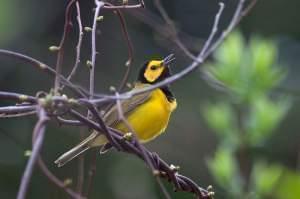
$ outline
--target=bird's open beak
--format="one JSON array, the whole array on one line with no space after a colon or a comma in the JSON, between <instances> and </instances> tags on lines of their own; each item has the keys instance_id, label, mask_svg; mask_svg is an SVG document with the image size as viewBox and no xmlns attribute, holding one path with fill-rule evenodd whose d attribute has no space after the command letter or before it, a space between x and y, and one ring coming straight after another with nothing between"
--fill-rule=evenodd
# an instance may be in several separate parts
<instances>
[{"instance_id":1,"label":"bird's open beak","mask_svg":"<svg viewBox=\"0 0 300 199\"><path fill-rule=\"evenodd\" d=\"M167 56L163 59L163 63L165 67L166 66L171 65L169 64L175 60L175 55L173 54L171 54Z\"/></svg>"}]
</instances>

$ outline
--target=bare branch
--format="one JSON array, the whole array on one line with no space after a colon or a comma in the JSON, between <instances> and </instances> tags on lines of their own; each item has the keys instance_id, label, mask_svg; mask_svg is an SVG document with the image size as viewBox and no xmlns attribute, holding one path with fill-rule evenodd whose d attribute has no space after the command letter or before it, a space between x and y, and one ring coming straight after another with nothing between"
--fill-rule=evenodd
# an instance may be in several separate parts
<instances>
[{"instance_id":1,"label":"bare branch","mask_svg":"<svg viewBox=\"0 0 300 199\"><path fill-rule=\"evenodd\" d=\"M19 113L30 112L36 109L36 106L35 105L31 106L33 105L28 106L24 105L25 106L12 106L0 107L0 114L12 114Z\"/></svg>"},{"instance_id":2,"label":"bare branch","mask_svg":"<svg viewBox=\"0 0 300 199\"><path fill-rule=\"evenodd\" d=\"M105 124L99 113L94 105L88 101L81 101L81 103L85 103L84 104L88 109L89 111L93 116L96 120L100 126L102 130L101 131L97 131L98 133L100 132L104 133L104 134L107 138L110 143L115 144L113 145L117 148L115 149L121 150L121 147L112 136L109 131L108 127ZM78 117L77 119L79 120Z\"/></svg>"},{"instance_id":3,"label":"bare branch","mask_svg":"<svg viewBox=\"0 0 300 199\"><path fill-rule=\"evenodd\" d=\"M160 45L164 45L164 47L172 51L177 47L179 51L182 51L181 47L177 40L175 38L174 40L174 35L165 19L161 19L157 14L146 9L143 10L139 9L135 9L137 10L132 10L125 12L134 17L138 20L147 25L157 34L159 35L167 41L171 41L169 42L176 44L174 45L167 45L170 43L167 43L159 42ZM176 35L180 42L186 47L188 51L193 52L198 52L201 47L202 39L194 36L192 36L182 30L178 29L177 27L173 27L176 31ZM185 52L181 55L186 56Z\"/></svg>"},{"instance_id":4,"label":"bare branch","mask_svg":"<svg viewBox=\"0 0 300 199\"><path fill-rule=\"evenodd\" d=\"M117 6L113 5L110 3L108 3L106 2L103 8L108 9L134 9L141 8L145 8L145 4L143 0L139 0L139 3L134 5L129 5L125 4Z\"/></svg>"},{"instance_id":5,"label":"bare branch","mask_svg":"<svg viewBox=\"0 0 300 199\"><path fill-rule=\"evenodd\" d=\"M27 95L21 94L10 92L0 91L0 99L5 100L11 100L19 102L26 102L34 104L38 103L37 102L37 101L35 97L32 97Z\"/></svg>"},{"instance_id":6,"label":"bare branch","mask_svg":"<svg viewBox=\"0 0 300 199\"><path fill-rule=\"evenodd\" d=\"M166 23L169 28L170 34L172 38L172 39L179 48L183 51L186 56L193 60L197 59L196 58L188 49L181 41L178 37L177 34L177 30L175 26L173 21L172 21L163 7L160 0L154 0L154 3L157 8L162 16Z\"/></svg>"},{"instance_id":7,"label":"bare branch","mask_svg":"<svg viewBox=\"0 0 300 199\"><path fill-rule=\"evenodd\" d=\"M59 47L57 58L56 67L56 75L54 85L54 92L57 93L60 86L60 77L59 77L61 73L63 60L64 52L64 45L67 38L67 34L70 32L71 20L71 9L76 0L70 0L67 6L65 14L65 21L63 35L60 42Z\"/></svg>"},{"instance_id":8,"label":"bare branch","mask_svg":"<svg viewBox=\"0 0 300 199\"><path fill-rule=\"evenodd\" d=\"M76 54L75 63L73 67L71 72L67 78L67 80L71 81L72 78L75 74L78 68L80 62L81 48L83 36L83 26L81 21L80 6L78 1L76 1L76 3L77 17L76 17L78 25L79 31L78 36L78 40L76 48Z\"/></svg>"},{"instance_id":9,"label":"bare branch","mask_svg":"<svg viewBox=\"0 0 300 199\"><path fill-rule=\"evenodd\" d=\"M38 115L39 119L34 129L33 135L35 142L31 144L33 145L32 153L30 157L25 170L22 178L20 187L18 192L17 199L25 199L28 188L32 174L34 167L39 156L40 151L43 143L45 130L45 125L46 123L49 119L46 114L45 110L41 107L39 107L37 111L38 111Z\"/></svg>"},{"instance_id":10,"label":"bare branch","mask_svg":"<svg viewBox=\"0 0 300 199\"><path fill-rule=\"evenodd\" d=\"M36 111L31 111L22 113L8 114L0 114L0 118L10 118L23 117L32 115L36 114Z\"/></svg>"},{"instance_id":11,"label":"bare branch","mask_svg":"<svg viewBox=\"0 0 300 199\"><path fill-rule=\"evenodd\" d=\"M76 199L84 199L84 197L80 196L80 194L75 192L69 188L67 187L66 187L65 183L60 180L53 174L52 173L47 167L41 157L39 157L38 160L38 165L41 170L48 179L54 184L58 187L60 188L73 198Z\"/></svg>"},{"instance_id":12,"label":"bare branch","mask_svg":"<svg viewBox=\"0 0 300 199\"><path fill-rule=\"evenodd\" d=\"M211 53L215 51L217 47L219 47L222 42L227 37L229 33L233 31L233 30L239 22L240 20L243 16L243 11L245 0L240 0L236 10L230 23L226 30L224 30L222 34L217 40L207 51L203 53L204 55L203 57L205 58L209 56Z\"/></svg>"},{"instance_id":13,"label":"bare branch","mask_svg":"<svg viewBox=\"0 0 300 199\"><path fill-rule=\"evenodd\" d=\"M46 64L38 60L26 55L19 53L3 49L0 49L0 55L3 55L19 59L20 60L24 61L31 64L37 68L38 69L44 71L48 74L54 77L59 77L66 86L76 94L79 96L83 97L87 96L83 93L83 90L73 84L64 77L62 75L58 75L56 71L53 68Z\"/></svg>"},{"instance_id":14,"label":"bare branch","mask_svg":"<svg viewBox=\"0 0 300 199\"><path fill-rule=\"evenodd\" d=\"M7 118L18 117L32 115L36 113L36 105L20 105L18 106L12 106L0 107L0 118Z\"/></svg>"},{"instance_id":15,"label":"bare branch","mask_svg":"<svg viewBox=\"0 0 300 199\"><path fill-rule=\"evenodd\" d=\"M220 9L219 7L219 11L215 17L215 22L214 22L212 30L210 35L209 36L209 37L205 43L198 57L199 58L204 57L204 55L209 47L212 43L213 38L214 39L216 32L217 34L220 18L225 6L223 2L219 3Z\"/></svg>"},{"instance_id":16,"label":"bare branch","mask_svg":"<svg viewBox=\"0 0 300 199\"><path fill-rule=\"evenodd\" d=\"M119 20L121 24L122 33L123 33L127 46L128 52L128 59L125 64L126 70L123 77L118 89L118 90L120 93L126 84L127 83L130 71L132 62L133 60L133 46L128 33L126 24L125 19L123 15L120 10L117 9L116 12L119 18Z\"/></svg>"},{"instance_id":17,"label":"bare branch","mask_svg":"<svg viewBox=\"0 0 300 199\"><path fill-rule=\"evenodd\" d=\"M85 166L84 162L85 158L84 154L79 157L78 165L78 169L77 182L76 191L80 194L82 193L84 184L84 172ZM83 132L87 129L84 128L81 128L80 131L80 139L83 140L84 138L85 133Z\"/></svg>"},{"instance_id":18,"label":"bare branch","mask_svg":"<svg viewBox=\"0 0 300 199\"><path fill-rule=\"evenodd\" d=\"M95 67L97 51L96 46L96 38L97 20L98 15L99 17L100 10L104 5L104 3L102 1L96 0L95 1L96 6L95 13L93 21L92 34L92 40L91 47L92 47L91 51L92 51L91 57L91 61L90 78L90 99L93 98L94 92Z\"/></svg>"},{"instance_id":19,"label":"bare branch","mask_svg":"<svg viewBox=\"0 0 300 199\"><path fill-rule=\"evenodd\" d=\"M96 158L98 153L96 152L98 151L93 151L92 158L90 165L90 167L88 171L88 178L86 182L87 186L86 185L87 189L86 192L84 196L86 197L90 196L89 195L92 191L93 186L93 182L96 172Z\"/></svg>"}]
</instances>

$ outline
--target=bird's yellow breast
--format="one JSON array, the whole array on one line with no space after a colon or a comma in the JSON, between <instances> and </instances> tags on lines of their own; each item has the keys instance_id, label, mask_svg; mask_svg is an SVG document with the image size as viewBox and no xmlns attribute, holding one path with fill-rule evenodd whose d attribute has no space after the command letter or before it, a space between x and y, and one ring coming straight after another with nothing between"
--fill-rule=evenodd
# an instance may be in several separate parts
<instances>
[{"instance_id":1,"label":"bird's yellow breast","mask_svg":"<svg viewBox=\"0 0 300 199\"><path fill-rule=\"evenodd\" d=\"M144 103L140 105L133 111L127 116L127 120L137 135L138 139L142 142L146 142L153 139L164 131L168 124L171 113L176 108L177 104L175 100L171 102L167 100L167 98L163 92L159 89L155 89L157 90L152 91L150 98ZM115 128L125 133L129 131L123 123L119 123Z\"/></svg>"}]
</instances>

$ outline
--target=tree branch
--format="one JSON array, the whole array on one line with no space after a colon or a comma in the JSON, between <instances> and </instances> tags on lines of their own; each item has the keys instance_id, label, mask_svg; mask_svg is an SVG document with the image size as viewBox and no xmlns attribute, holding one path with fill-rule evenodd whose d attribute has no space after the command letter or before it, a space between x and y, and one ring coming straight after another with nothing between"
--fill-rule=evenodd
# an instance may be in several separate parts
<instances>
[{"instance_id":1,"label":"tree branch","mask_svg":"<svg viewBox=\"0 0 300 199\"><path fill-rule=\"evenodd\" d=\"M83 36L83 26L81 21L80 6L78 1L76 1L76 5L77 17L76 17L78 25L79 32L78 33L78 39L76 49L76 54L75 63L72 69L72 70L67 78L67 80L71 81L72 78L75 74L78 68L80 62L81 48Z\"/></svg>"},{"instance_id":2,"label":"tree branch","mask_svg":"<svg viewBox=\"0 0 300 199\"><path fill-rule=\"evenodd\" d=\"M67 34L70 32L71 18L71 9L76 0L70 0L67 6L65 14L65 21L63 35L60 42L58 52L56 66L56 73L54 87L54 92L57 93L60 86L60 75L62 70L62 66L64 54L64 45L67 38Z\"/></svg>"},{"instance_id":3,"label":"tree branch","mask_svg":"<svg viewBox=\"0 0 300 199\"><path fill-rule=\"evenodd\" d=\"M32 153L26 166L21 182L17 197L17 199L25 199L28 188L32 174L35 165L37 160L43 143L46 123L49 119L46 114L45 110L41 107L39 107L37 111L38 111L38 115L39 119L34 129L33 136L34 138L34 142L32 143L33 149L32 148Z\"/></svg>"}]
</instances>

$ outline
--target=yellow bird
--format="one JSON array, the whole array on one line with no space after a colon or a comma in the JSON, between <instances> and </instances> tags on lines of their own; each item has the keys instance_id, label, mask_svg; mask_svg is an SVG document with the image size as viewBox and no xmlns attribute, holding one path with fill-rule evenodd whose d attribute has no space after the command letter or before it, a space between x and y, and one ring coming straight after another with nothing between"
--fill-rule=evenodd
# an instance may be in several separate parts
<instances>
[{"instance_id":1,"label":"yellow bird","mask_svg":"<svg viewBox=\"0 0 300 199\"><path fill-rule=\"evenodd\" d=\"M164 132L168 124L171 113L176 109L177 105L175 97L170 90L168 85L158 88L153 90L153 91L137 95L125 100L121 100L121 106L125 117L135 133L140 142L145 143L155 138L159 135ZM173 53L162 60L153 60L146 62L140 70L137 81L134 86L133 90L144 88L161 81L171 76L169 67L170 63L175 59ZM107 139L103 133L94 132L79 144L59 157L55 162L59 167L62 166L74 158L90 148L95 147L103 146L108 143ZM104 121L106 125L119 130L125 134L130 131L124 123L119 119L117 107L115 104L103 117Z\"/></svg>"}]
</instances>

